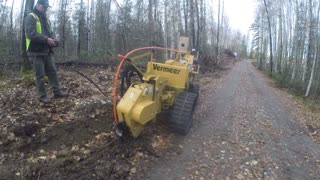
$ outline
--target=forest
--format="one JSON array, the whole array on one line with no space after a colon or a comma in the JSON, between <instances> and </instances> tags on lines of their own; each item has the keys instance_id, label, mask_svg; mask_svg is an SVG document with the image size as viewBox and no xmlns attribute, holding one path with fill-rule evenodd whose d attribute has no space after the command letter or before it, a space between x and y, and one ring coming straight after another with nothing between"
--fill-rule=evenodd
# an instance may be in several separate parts
<instances>
[{"instance_id":1,"label":"forest","mask_svg":"<svg viewBox=\"0 0 320 180\"><path fill-rule=\"evenodd\" d=\"M191 0L125 0L121 5L115 0L58 0L51 1L54 5L48 14L55 33L60 42L60 47L55 50L56 61L60 62L73 61L77 61L89 63L109 63L117 59L117 53L124 53L137 47L150 46L156 46L176 48L179 36L187 36L191 38L191 47L200 51L206 56L217 56L217 54L222 54L224 49L228 49L246 55L247 37L237 30L233 30L228 21L228 17L224 15L224 5L223 1L219 1L219 8L213 9L209 1L201 0L197 1ZM20 57L24 48L16 48L23 46L23 21L24 17L30 13L35 2L34 0L24 0L22 4L14 4L20 1L14 0L10 1L6 0L1 0L0 17L2 22L0 26L1 37L0 38L0 62L3 64L21 62Z\"/></svg>"},{"instance_id":2,"label":"forest","mask_svg":"<svg viewBox=\"0 0 320 180\"><path fill-rule=\"evenodd\" d=\"M250 57L257 59L258 67L266 71L276 79L282 87L286 87L290 89L295 93L306 96L319 96L320 92L320 84L319 39L319 17L320 3L316 0L282 0L274 1L262 0L258 5L254 23L250 26L253 33L253 38L250 53Z\"/></svg>"},{"instance_id":3,"label":"forest","mask_svg":"<svg viewBox=\"0 0 320 180\"><path fill-rule=\"evenodd\" d=\"M227 49L237 53L242 57L249 57L257 60L259 69L266 70L276 78L281 86L291 89L296 93L307 96L311 95L318 96L320 91L320 78L318 54L319 50L319 2L315 0L281 0L275 1L265 0L257 1L255 20L250 28L250 32L244 33L232 28L227 17L224 12L224 0L217 1L218 6L212 6L211 2L204 0L124 0L121 5L115 0L55 0L49 14L54 31L60 42L60 47L55 50L56 62L65 62L76 61L88 63L112 63L117 62L117 54L126 52L138 47L148 46L177 47L178 36L187 36L191 38L191 47L200 51L204 57L213 57L210 61L218 62L218 57ZM36 0L0 0L0 17L1 21L0 28L0 61L1 65L23 63L28 64L24 49L24 35L23 22L24 17L30 13Z\"/></svg>"}]
</instances>

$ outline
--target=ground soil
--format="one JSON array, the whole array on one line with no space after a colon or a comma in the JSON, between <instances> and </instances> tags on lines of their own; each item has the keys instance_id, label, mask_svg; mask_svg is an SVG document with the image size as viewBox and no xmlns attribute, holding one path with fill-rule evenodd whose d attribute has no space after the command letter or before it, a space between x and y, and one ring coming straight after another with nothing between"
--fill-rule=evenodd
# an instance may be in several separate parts
<instances>
[{"instance_id":1,"label":"ground soil","mask_svg":"<svg viewBox=\"0 0 320 180\"><path fill-rule=\"evenodd\" d=\"M304 109L290 97L287 93L270 86L268 78L255 69L249 61L242 61L234 63L234 59L226 59L222 65L211 69L210 73L202 74L195 79L201 85L201 91L193 118L193 127L187 136L182 136L173 132L166 127L166 115L159 116L157 123L149 123L142 134L137 138L126 137L124 141L120 141L113 132L113 122L111 97L114 69L103 67L75 67L99 85L107 96L103 96L95 87L68 67L59 69L61 83L71 96L65 99L52 99L53 103L49 105L39 104L36 99L34 84L27 83L19 78L8 79L2 83L0 98L0 179L109 179L260 179L320 179L320 147L317 143L318 126L314 125Z\"/></svg>"},{"instance_id":2,"label":"ground soil","mask_svg":"<svg viewBox=\"0 0 320 180\"><path fill-rule=\"evenodd\" d=\"M200 100L200 107L205 107L205 110L197 110L194 120L194 126L193 131L179 141L180 146L183 147L181 153L170 160L164 160L158 163L145 177L145 179L320 179L320 146L314 138L310 137L310 121L305 121L306 117L301 117L302 113L294 113L300 107L285 97L289 95L277 89L270 87L267 82L268 78L254 68L250 61L241 61L234 66L228 75L222 77L222 81L216 84L212 83L208 83L202 91L202 96ZM201 119L196 115L201 112ZM318 131L312 128L312 132Z\"/></svg>"}]
</instances>

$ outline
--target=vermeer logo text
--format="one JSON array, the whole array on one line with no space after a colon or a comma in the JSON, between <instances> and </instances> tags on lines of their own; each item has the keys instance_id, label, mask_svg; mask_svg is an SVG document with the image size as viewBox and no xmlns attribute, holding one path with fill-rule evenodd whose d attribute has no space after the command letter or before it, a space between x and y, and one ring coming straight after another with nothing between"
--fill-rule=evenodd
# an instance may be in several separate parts
<instances>
[{"instance_id":1,"label":"vermeer logo text","mask_svg":"<svg viewBox=\"0 0 320 180\"><path fill-rule=\"evenodd\" d=\"M162 67L157 64L153 64L153 69L158 71L169 72L167 73L179 74L181 70L176 69L167 67Z\"/></svg>"}]
</instances>

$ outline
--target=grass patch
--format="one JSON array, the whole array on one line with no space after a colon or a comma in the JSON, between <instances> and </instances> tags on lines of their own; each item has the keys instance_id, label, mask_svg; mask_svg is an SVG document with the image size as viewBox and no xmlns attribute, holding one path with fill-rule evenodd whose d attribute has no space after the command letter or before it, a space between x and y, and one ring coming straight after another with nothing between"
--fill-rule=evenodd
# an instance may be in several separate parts
<instances>
[{"instance_id":1,"label":"grass patch","mask_svg":"<svg viewBox=\"0 0 320 180\"><path fill-rule=\"evenodd\" d=\"M22 83L28 86L36 84L35 83L35 74L33 70L23 70L23 68L21 68L19 74L22 79ZM50 82L49 81L47 76L44 76L44 82L46 83Z\"/></svg>"},{"instance_id":2,"label":"grass patch","mask_svg":"<svg viewBox=\"0 0 320 180\"><path fill-rule=\"evenodd\" d=\"M314 96L306 97L304 96L305 92L304 82L295 80L291 81L291 76L286 76L284 72L281 76L281 74L274 74L272 78L271 80L270 78L269 84L273 85L277 88L285 89L288 93L292 95L298 100L302 102L306 109L307 109L312 112L315 112L320 113L320 97L318 96Z\"/></svg>"},{"instance_id":3,"label":"grass patch","mask_svg":"<svg viewBox=\"0 0 320 180\"><path fill-rule=\"evenodd\" d=\"M295 81L291 81L288 85L288 89L292 94L299 95L303 96L305 92L304 83L301 81L293 80Z\"/></svg>"},{"instance_id":4,"label":"grass patch","mask_svg":"<svg viewBox=\"0 0 320 180\"><path fill-rule=\"evenodd\" d=\"M274 74L276 75L273 75L273 79L277 82L275 83L281 87L288 87L288 78L286 76L278 74Z\"/></svg>"},{"instance_id":5,"label":"grass patch","mask_svg":"<svg viewBox=\"0 0 320 180\"><path fill-rule=\"evenodd\" d=\"M307 109L308 108L310 111L315 112L320 112L320 97L303 97L303 102Z\"/></svg>"},{"instance_id":6,"label":"grass patch","mask_svg":"<svg viewBox=\"0 0 320 180\"><path fill-rule=\"evenodd\" d=\"M276 86L280 88L287 88L290 93L299 96L303 96L305 92L305 90L304 83L302 81L298 80L291 80L291 78L284 73L282 74L274 74L272 77L275 82Z\"/></svg>"},{"instance_id":7,"label":"grass patch","mask_svg":"<svg viewBox=\"0 0 320 180\"><path fill-rule=\"evenodd\" d=\"M33 71L31 70L23 70L23 69L22 67L19 73L20 77L23 79L23 83L27 85L32 85L35 81L35 75Z\"/></svg>"}]
</instances>

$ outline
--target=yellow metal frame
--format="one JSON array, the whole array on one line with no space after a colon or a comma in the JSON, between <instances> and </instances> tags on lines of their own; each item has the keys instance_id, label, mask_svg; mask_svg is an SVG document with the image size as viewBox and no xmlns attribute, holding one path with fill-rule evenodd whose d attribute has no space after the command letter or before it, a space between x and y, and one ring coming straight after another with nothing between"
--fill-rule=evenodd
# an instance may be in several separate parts
<instances>
[{"instance_id":1,"label":"yellow metal frame","mask_svg":"<svg viewBox=\"0 0 320 180\"><path fill-rule=\"evenodd\" d=\"M143 82L135 83L130 86L117 105L117 115L120 123L124 121L133 136L136 137L141 133L144 125L148 122L156 119L156 115L163 109L167 109L172 106L178 94L182 91L188 88L189 82L189 77L192 71L193 60L194 56L189 54L183 54L185 55L178 54L176 59L167 60L165 63L148 62L147 66L147 70L145 74L143 74Z\"/></svg>"}]
</instances>

